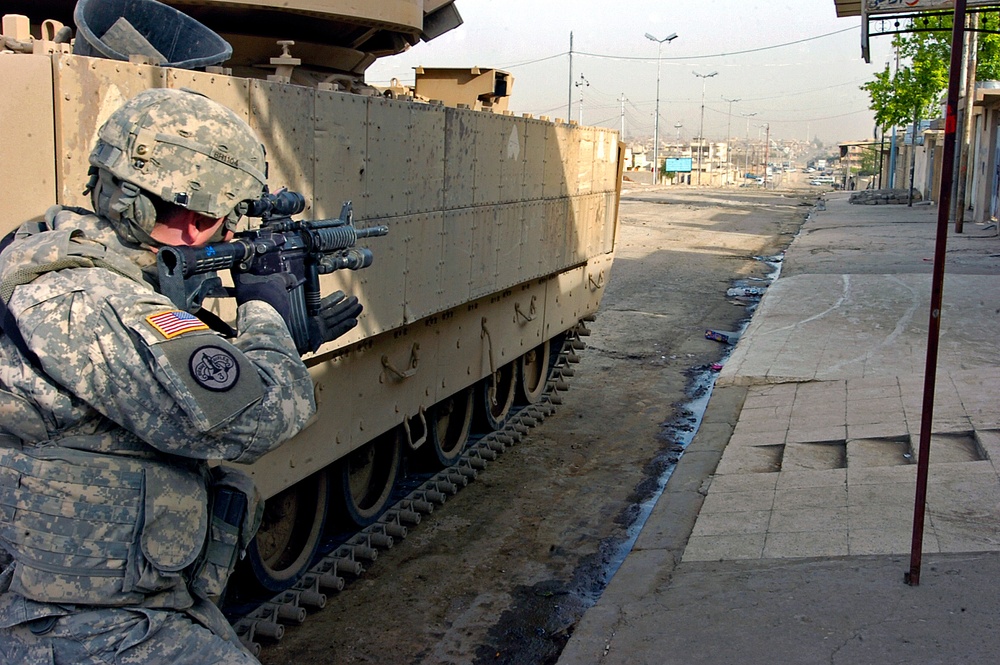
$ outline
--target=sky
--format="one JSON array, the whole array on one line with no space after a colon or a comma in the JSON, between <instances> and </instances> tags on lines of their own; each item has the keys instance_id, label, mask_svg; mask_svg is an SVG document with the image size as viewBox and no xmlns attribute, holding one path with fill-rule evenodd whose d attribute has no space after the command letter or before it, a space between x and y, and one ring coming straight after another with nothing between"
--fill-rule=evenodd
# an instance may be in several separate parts
<instances>
[{"instance_id":1,"label":"sky","mask_svg":"<svg viewBox=\"0 0 1000 665\"><path fill-rule=\"evenodd\" d=\"M382 58L367 69L367 82L386 86L392 77L412 85L415 66L499 68L514 74L511 111L580 121L581 96L583 124L621 129L623 114L626 139L653 137L657 94L657 52L660 48L659 131L661 138L692 139L702 127L709 140L760 135L769 128L773 139L819 140L827 144L873 137L874 123L867 93L859 88L887 65L891 53L890 36L871 37L871 65L861 58L860 17L837 18L834 0L637 0L614 2L591 0L455 0L464 24L430 42L421 42L403 54ZM661 40L676 32L677 38L660 46L645 36L646 32ZM570 32L573 36L572 84L572 106L570 107Z\"/></svg>"}]
</instances>

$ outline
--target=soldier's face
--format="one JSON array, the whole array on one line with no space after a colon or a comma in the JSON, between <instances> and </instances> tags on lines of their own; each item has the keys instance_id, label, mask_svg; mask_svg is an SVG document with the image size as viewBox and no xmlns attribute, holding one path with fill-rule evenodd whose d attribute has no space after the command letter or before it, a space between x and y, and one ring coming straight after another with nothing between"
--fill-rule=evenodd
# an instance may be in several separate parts
<instances>
[{"instance_id":1,"label":"soldier's face","mask_svg":"<svg viewBox=\"0 0 1000 665\"><path fill-rule=\"evenodd\" d=\"M224 222L224 218L215 219L177 206L171 206L170 210L162 215L158 214L158 218L150 234L152 238L163 245L201 247L213 240Z\"/></svg>"}]
</instances>

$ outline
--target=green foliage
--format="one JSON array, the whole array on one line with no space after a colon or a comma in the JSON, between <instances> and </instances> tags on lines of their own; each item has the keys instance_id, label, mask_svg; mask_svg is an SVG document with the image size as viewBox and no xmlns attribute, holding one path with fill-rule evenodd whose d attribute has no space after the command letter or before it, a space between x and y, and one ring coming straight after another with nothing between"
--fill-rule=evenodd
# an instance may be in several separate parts
<instances>
[{"instance_id":1,"label":"green foliage","mask_svg":"<svg viewBox=\"0 0 1000 665\"><path fill-rule=\"evenodd\" d=\"M917 31L893 37L893 45L898 51L901 65L894 73L889 64L870 81L862 86L870 95L870 107L875 113L876 124L885 128L900 126L912 120L915 112L919 118L936 117L940 112L938 106L948 83L953 21L950 15L920 16L910 20L910 29ZM1000 78L1000 35L980 33L977 52L977 80L988 80Z\"/></svg>"},{"instance_id":2,"label":"green foliage","mask_svg":"<svg viewBox=\"0 0 1000 665\"><path fill-rule=\"evenodd\" d=\"M864 148L860 158L860 164L856 167L852 166L851 170L853 174L857 174L863 176L869 176L878 172L880 166L879 161L880 150L878 146L874 145L869 145Z\"/></svg>"},{"instance_id":3,"label":"green foliage","mask_svg":"<svg viewBox=\"0 0 1000 665\"><path fill-rule=\"evenodd\" d=\"M979 33L979 46L977 54L978 60L976 71L977 73L977 80L1000 80L1000 34Z\"/></svg>"}]
</instances>

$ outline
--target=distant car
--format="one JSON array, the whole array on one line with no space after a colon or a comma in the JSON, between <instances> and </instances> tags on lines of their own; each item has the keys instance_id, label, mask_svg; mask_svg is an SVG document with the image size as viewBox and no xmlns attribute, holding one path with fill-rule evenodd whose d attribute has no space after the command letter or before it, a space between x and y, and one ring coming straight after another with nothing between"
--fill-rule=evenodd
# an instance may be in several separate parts
<instances>
[{"instance_id":1,"label":"distant car","mask_svg":"<svg viewBox=\"0 0 1000 665\"><path fill-rule=\"evenodd\" d=\"M817 170L816 169L812 167L809 167L805 169L805 172L809 173L813 173Z\"/></svg>"}]
</instances>

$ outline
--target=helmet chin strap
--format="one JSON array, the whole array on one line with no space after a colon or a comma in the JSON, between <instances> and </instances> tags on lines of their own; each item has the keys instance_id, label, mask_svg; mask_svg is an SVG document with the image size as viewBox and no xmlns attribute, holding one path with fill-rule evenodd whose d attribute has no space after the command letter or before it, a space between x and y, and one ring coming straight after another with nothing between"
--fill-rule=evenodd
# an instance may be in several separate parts
<instances>
[{"instance_id":1,"label":"helmet chin strap","mask_svg":"<svg viewBox=\"0 0 1000 665\"><path fill-rule=\"evenodd\" d=\"M96 175L92 174L88 187L95 211L110 220L119 236L127 242L158 248L161 244L152 238L146 228L151 229L156 221L156 210L152 201L145 192L131 183L123 181L116 185L114 175L101 169Z\"/></svg>"}]
</instances>

